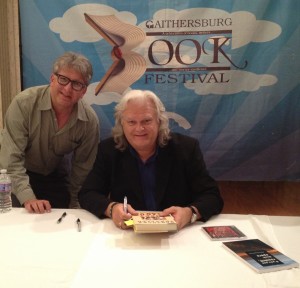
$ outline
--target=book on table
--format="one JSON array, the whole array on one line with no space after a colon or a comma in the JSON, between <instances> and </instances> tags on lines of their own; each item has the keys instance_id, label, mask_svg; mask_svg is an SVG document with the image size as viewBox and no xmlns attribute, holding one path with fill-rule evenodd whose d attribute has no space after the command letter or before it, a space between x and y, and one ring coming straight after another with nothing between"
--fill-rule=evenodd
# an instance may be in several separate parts
<instances>
[{"instance_id":1,"label":"book on table","mask_svg":"<svg viewBox=\"0 0 300 288\"><path fill-rule=\"evenodd\" d=\"M202 229L204 232L211 240L216 241L224 241L229 240L240 239L239 240L247 238L245 234L240 231L235 225L225 225L221 226L203 226Z\"/></svg>"},{"instance_id":2,"label":"book on table","mask_svg":"<svg viewBox=\"0 0 300 288\"><path fill-rule=\"evenodd\" d=\"M132 227L136 233L155 233L172 232L176 232L177 230L177 224L174 219L172 215L164 216L165 217L160 216L160 211L140 211L139 210L138 215L133 215L131 220L125 221L125 225Z\"/></svg>"},{"instance_id":3,"label":"book on table","mask_svg":"<svg viewBox=\"0 0 300 288\"><path fill-rule=\"evenodd\" d=\"M132 50L141 44L146 39L146 33L140 28L122 21L114 15L93 15L85 13L84 15L86 22L98 32L112 47L111 55L113 62L112 64L98 84L95 90L96 95L100 92L115 92L121 94L144 74L146 70L146 61L143 56L133 51Z\"/></svg>"},{"instance_id":4,"label":"book on table","mask_svg":"<svg viewBox=\"0 0 300 288\"><path fill-rule=\"evenodd\" d=\"M263 273L276 271L299 267L299 263L290 258L276 249L258 239L249 239L245 240L224 242L222 244L226 249L232 253L258 273Z\"/></svg>"}]
</instances>

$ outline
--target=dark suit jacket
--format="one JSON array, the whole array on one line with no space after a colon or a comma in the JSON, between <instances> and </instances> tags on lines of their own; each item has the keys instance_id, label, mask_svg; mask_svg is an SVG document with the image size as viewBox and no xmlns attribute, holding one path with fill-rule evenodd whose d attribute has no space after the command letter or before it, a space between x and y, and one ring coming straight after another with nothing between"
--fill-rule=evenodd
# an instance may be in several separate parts
<instances>
[{"instance_id":1,"label":"dark suit jacket","mask_svg":"<svg viewBox=\"0 0 300 288\"><path fill-rule=\"evenodd\" d=\"M156 190L155 197L158 210L162 210L171 206L179 206L183 207L191 205L197 207L202 216L202 221L208 220L212 215L220 213L223 207L223 201L216 183L209 175L206 169L202 154L200 150L199 143L196 139L179 134L174 133L167 146L159 149L158 155L156 161ZM137 160L131 153L129 149L122 151L116 150L114 140L110 138L100 142L97 157L92 170L88 176L79 194L79 200L81 207L89 211L100 218L104 217L104 212L111 201L123 202L124 196L127 196L128 202L135 210L146 210L137 162Z\"/></svg>"}]
</instances>

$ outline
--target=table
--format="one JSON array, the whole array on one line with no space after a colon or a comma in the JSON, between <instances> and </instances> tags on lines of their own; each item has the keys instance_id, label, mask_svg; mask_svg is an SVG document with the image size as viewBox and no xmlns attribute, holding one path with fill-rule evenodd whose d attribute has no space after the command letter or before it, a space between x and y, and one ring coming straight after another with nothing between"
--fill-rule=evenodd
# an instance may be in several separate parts
<instances>
[{"instance_id":1,"label":"table","mask_svg":"<svg viewBox=\"0 0 300 288\"><path fill-rule=\"evenodd\" d=\"M259 238L300 263L300 217L287 217L255 215L242 215L222 214L214 217L206 223L198 222L174 234L136 234L131 230L121 230L114 226L110 219L100 220L85 210L79 209L53 209L51 213L43 214L28 214L24 208L15 208L11 211L0 215L0 277L0 287L36 287L51 288L70 287L74 288L109 287L136 288L185 287L189 288L232 287L242 288L247 287L256 288L273 287L300 287L300 268L262 274L258 274L222 247L222 243L218 241L211 241L201 230L202 225L235 225L250 238ZM78 233L75 221L80 217L82 224L82 231ZM67 215L60 224L55 223L65 210Z\"/></svg>"}]
</instances>

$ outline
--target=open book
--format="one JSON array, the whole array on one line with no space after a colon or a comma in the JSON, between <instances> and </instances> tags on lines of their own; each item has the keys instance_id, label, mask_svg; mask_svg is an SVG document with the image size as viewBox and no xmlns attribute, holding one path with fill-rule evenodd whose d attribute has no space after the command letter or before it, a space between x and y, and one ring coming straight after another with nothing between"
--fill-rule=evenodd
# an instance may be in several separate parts
<instances>
[{"instance_id":1,"label":"open book","mask_svg":"<svg viewBox=\"0 0 300 288\"><path fill-rule=\"evenodd\" d=\"M139 214L135 216L132 216L132 219L128 221L124 221L127 226L132 226L135 232L138 233L153 233L172 232L176 232L177 230L177 224L174 219L171 215L169 216L161 217L159 211L139 211Z\"/></svg>"},{"instance_id":2,"label":"open book","mask_svg":"<svg viewBox=\"0 0 300 288\"><path fill-rule=\"evenodd\" d=\"M84 13L86 22L92 26L112 47L111 56L113 60L113 63L95 89L96 96L100 91L105 92L115 92L122 94L128 87L139 79L146 71L146 61L143 56L131 50L138 46L145 40L146 34L142 29L133 25L122 22L114 15L92 15Z\"/></svg>"}]
</instances>

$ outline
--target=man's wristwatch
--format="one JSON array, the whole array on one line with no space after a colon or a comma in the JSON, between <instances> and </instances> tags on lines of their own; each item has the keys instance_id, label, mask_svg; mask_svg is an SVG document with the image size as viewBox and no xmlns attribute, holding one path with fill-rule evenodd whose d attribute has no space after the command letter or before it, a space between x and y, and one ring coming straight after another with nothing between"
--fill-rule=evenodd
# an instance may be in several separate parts
<instances>
[{"instance_id":1,"label":"man's wristwatch","mask_svg":"<svg viewBox=\"0 0 300 288\"><path fill-rule=\"evenodd\" d=\"M197 219L197 213L195 209L191 206L187 207L190 208L192 212L192 216L190 222L190 223L194 223Z\"/></svg>"}]
</instances>

